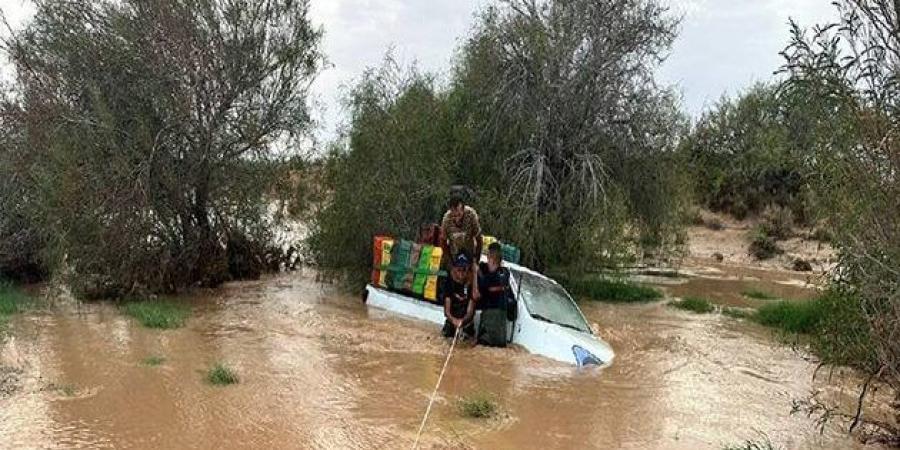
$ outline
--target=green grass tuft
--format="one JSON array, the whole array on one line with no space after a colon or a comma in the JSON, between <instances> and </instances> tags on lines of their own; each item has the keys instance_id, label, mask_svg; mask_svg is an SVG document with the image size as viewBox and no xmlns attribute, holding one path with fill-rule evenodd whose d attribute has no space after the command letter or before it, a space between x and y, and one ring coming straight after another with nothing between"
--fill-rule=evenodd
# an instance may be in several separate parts
<instances>
[{"instance_id":1,"label":"green grass tuft","mask_svg":"<svg viewBox=\"0 0 900 450\"><path fill-rule=\"evenodd\" d=\"M23 311L27 308L32 305L32 299L25 294L13 284L0 279L0 336L5 332L8 323L12 315L16 314Z\"/></svg>"},{"instance_id":2,"label":"green grass tuft","mask_svg":"<svg viewBox=\"0 0 900 450\"><path fill-rule=\"evenodd\" d=\"M493 397L488 394L482 393L477 393L464 398L459 401L459 409L461 414L466 417L473 418L489 418L494 416L498 411L498 407Z\"/></svg>"},{"instance_id":3,"label":"green grass tuft","mask_svg":"<svg viewBox=\"0 0 900 450\"><path fill-rule=\"evenodd\" d=\"M221 363L216 363L207 373L207 381L211 384L219 386L231 385L240 382L239 378L235 370L228 367Z\"/></svg>"},{"instance_id":4,"label":"green grass tuft","mask_svg":"<svg viewBox=\"0 0 900 450\"><path fill-rule=\"evenodd\" d=\"M19 312L21 312L30 301L28 297L11 283L4 281L0 281L0 316L10 316Z\"/></svg>"},{"instance_id":5,"label":"green grass tuft","mask_svg":"<svg viewBox=\"0 0 900 450\"><path fill-rule=\"evenodd\" d=\"M649 287L621 280L588 277L575 279L568 279L564 277L557 280L574 296L587 298L593 300L617 303L645 302L661 299L663 295L659 290Z\"/></svg>"},{"instance_id":6,"label":"green grass tuft","mask_svg":"<svg viewBox=\"0 0 900 450\"><path fill-rule=\"evenodd\" d=\"M745 319L752 318L756 311L751 309L745 308L730 307L726 307L722 309L721 313L726 316L738 319Z\"/></svg>"},{"instance_id":7,"label":"green grass tuft","mask_svg":"<svg viewBox=\"0 0 900 450\"><path fill-rule=\"evenodd\" d=\"M125 314L134 318L146 327L150 328L165 329L177 328L183 326L189 314L188 309L171 301L157 300L144 300L126 303L123 307Z\"/></svg>"},{"instance_id":8,"label":"green grass tuft","mask_svg":"<svg viewBox=\"0 0 900 450\"><path fill-rule=\"evenodd\" d=\"M779 297L773 295L766 292L754 289L750 289L742 291L742 295L748 298L759 300L779 300Z\"/></svg>"},{"instance_id":9,"label":"green grass tuft","mask_svg":"<svg viewBox=\"0 0 900 450\"><path fill-rule=\"evenodd\" d=\"M145 358L141 361L143 365L151 367L162 365L166 361L166 357L158 356L153 355L155 356L150 356Z\"/></svg>"},{"instance_id":10,"label":"green grass tuft","mask_svg":"<svg viewBox=\"0 0 900 450\"><path fill-rule=\"evenodd\" d=\"M808 301L782 301L765 305L757 310L753 316L754 320L764 325L776 328L789 333L807 334L815 332L823 317L823 310L819 302L815 300Z\"/></svg>"},{"instance_id":11,"label":"green grass tuft","mask_svg":"<svg viewBox=\"0 0 900 450\"><path fill-rule=\"evenodd\" d=\"M681 300L671 302L670 305L676 308L699 314L702 314L714 312L716 308L709 300L701 298L692 297L688 297Z\"/></svg>"}]
</instances>

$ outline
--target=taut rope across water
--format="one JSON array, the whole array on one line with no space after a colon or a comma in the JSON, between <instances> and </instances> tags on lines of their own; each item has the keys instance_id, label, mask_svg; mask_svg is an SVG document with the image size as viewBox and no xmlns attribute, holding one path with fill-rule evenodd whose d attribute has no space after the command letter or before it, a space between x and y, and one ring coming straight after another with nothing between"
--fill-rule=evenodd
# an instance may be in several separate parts
<instances>
[{"instance_id":1,"label":"taut rope across water","mask_svg":"<svg viewBox=\"0 0 900 450\"><path fill-rule=\"evenodd\" d=\"M460 334L460 329L457 328L452 342L435 387L432 393L427 407L421 423L412 449L416 450L423 430L427 421L429 415L436 395L447 367Z\"/></svg>"}]
</instances>

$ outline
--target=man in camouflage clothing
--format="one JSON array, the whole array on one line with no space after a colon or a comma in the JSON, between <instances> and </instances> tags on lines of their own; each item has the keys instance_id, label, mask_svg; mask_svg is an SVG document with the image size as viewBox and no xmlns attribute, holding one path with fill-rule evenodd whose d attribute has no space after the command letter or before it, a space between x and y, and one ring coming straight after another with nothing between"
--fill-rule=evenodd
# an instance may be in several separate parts
<instances>
[{"instance_id":1,"label":"man in camouflage clothing","mask_svg":"<svg viewBox=\"0 0 900 450\"><path fill-rule=\"evenodd\" d=\"M443 215L442 226L444 238L442 245L446 261L450 261L462 252L473 255L471 262L472 266L471 273L473 278L472 282L473 288L472 297L477 302L480 297L477 284L477 275L479 259L482 251L482 232L477 212L472 207L465 205L462 195L455 191L451 196L448 204L449 210Z\"/></svg>"}]
</instances>

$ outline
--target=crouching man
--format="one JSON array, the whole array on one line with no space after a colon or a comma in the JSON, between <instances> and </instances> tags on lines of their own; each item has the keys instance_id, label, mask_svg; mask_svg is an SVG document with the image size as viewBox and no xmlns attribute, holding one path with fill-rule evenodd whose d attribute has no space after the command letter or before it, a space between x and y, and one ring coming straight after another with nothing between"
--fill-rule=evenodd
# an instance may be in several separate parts
<instances>
[{"instance_id":1,"label":"crouching man","mask_svg":"<svg viewBox=\"0 0 900 450\"><path fill-rule=\"evenodd\" d=\"M471 272L472 263L467 253L459 253L452 261L450 275L446 279L443 291L445 322L442 333L446 337L453 337L458 329L470 337L473 337L475 333L474 324L475 302L472 296L472 284L473 276Z\"/></svg>"}]
</instances>

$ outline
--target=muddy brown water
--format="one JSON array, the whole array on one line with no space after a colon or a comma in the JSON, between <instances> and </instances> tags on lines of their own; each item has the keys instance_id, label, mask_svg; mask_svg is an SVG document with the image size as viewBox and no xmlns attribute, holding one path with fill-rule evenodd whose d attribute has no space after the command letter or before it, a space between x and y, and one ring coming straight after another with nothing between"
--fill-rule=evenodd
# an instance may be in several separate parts
<instances>
[{"instance_id":1,"label":"muddy brown water","mask_svg":"<svg viewBox=\"0 0 900 450\"><path fill-rule=\"evenodd\" d=\"M24 369L19 391L0 401L0 448L410 448L448 346L434 326L367 309L356 299L316 282L313 273L299 273L237 284L188 299L193 313L185 328L164 331L145 329L106 303L64 306L15 318L12 336L3 346L0 361ZM855 397L856 379L812 380L815 367L757 325L717 315L692 315L657 303L637 306L582 303L583 311L618 354L612 367L581 370L529 354L521 349L492 349L463 345L454 353L423 439L423 448L539 448L714 449L767 435L774 443L790 449L862 447L833 425L820 434L809 417L790 414L792 401L822 389L824 398L848 405ZM496 418L484 420L462 418L456 405L461 397L477 392L492 394L502 410ZM217 361L233 366L242 378L238 385L217 388L204 382L205 370ZM712 272L692 280L695 287L729 276ZM160 367L147 367L141 360L155 355L167 358ZM684 282L668 289L691 289Z\"/></svg>"}]
</instances>

